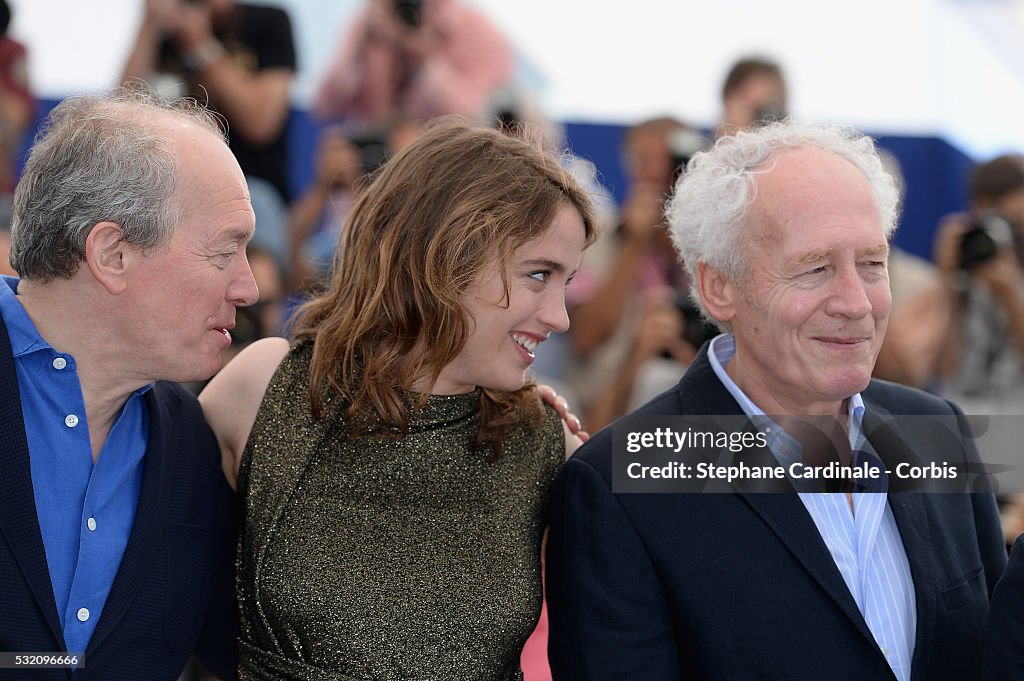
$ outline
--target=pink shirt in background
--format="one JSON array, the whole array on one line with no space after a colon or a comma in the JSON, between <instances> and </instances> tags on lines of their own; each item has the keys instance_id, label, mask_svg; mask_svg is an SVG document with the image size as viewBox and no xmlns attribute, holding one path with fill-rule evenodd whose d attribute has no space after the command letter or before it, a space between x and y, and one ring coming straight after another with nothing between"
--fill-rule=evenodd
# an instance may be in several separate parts
<instances>
[{"instance_id":1,"label":"pink shirt in background","mask_svg":"<svg viewBox=\"0 0 1024 681\"><path fill-rule=\"evenodd\" d=\"M354 20L314 99L313 112L322 119L349 119L372 125L385 123L395 114L423 120L446 114L460 114L472 117L480 115L488 105L493 92L508 81L512 72L512 54L506 39L483 14L454 0L428 0L424 3L423 26L433 28L443 36L440 48L426 58L415 72L410 75L408 59L392 42L368 34L366 9Z\"/></svg>"}]
</instances>

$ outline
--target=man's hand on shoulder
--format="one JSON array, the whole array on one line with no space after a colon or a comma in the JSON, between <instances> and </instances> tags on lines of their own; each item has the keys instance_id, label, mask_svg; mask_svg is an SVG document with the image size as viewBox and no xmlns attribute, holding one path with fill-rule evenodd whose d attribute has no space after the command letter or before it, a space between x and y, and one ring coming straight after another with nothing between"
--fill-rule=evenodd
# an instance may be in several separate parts
<instances>
[{"instance_id":1,"label":"man's hand on shoulder","mask_svg":"<svg viewBox=\"0 0 1024 681\"><path fill-rule=\"evenodd\" d=\"M577 437L581 443L589 439L589 433L582 429L582 425L580 420L571 410L566 399L558 394L550 385L538 385L538 391L542 399L555 410L562 419L566 429L571 434Z\"/></svg>"}]
</instances>

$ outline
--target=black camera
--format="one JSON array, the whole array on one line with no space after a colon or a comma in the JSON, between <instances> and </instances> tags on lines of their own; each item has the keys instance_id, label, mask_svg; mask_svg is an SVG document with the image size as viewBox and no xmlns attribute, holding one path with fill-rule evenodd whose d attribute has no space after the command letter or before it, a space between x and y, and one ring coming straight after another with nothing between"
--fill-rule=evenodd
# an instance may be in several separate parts
<instances>
[{"instance_id":1,"label":"black camera","mask_svg":"<svg viewBox=\"0 0 1024 681\"><path fill-rule=\"evenodd\" d=\"M784 106L781 103L774 102L764 105L756 111L754 117L753 127L759 127L783 121L787 118L788 114Z\"/></svg>"},{"instance_id":2,"label":"black camera","mask_svg":"<svg viewBox=\"0 0 1024 681\"><path fill-rule=\"evenodd\" d=\"M376 131L369 131L349 137L349 142L358 149L362 175L370 175L377 170L389 159L390 151L383 133Z\"/></svg>"},{"instance_id":3,"label":"black camera","mask_svg":"<svg viewBox=\"0 0 1024 681\"><path fill-rule=\"evenodd\" d=\"M680 290L673 302L676 309L682 318L684 324L682 339L695 349L699 349L705 342L712 339L720 333L717 327L704 318L695 302L691 299L686 291ZM673 359L672 355L667 350L662 352L661 357L665 359Z\"/></svg>"},{"instance_id":4,"label":"black camera","mask_svg":"<svg viewBox=\"0 0 1024 681\"><path fill-rule=\"evenodd\" d=\"M670 162L672 167L671 182L674 183L682 173L692 157L707 146L707 142L701 134L688 128L683 128L674 132L669 136L668 143L671 158Z\"/></svg>"},{"instance_id":5,"label":"black camera","mask_svg":"<svg viewBox=\"0 0 1024 681\"><path fill-rule=\"evenodd\" d=\"M1001 249L1008 248L1012 249L1014 244L1014 226L1005 218L994 212L990 211L975 217L963 235L960 242L959 265L960 269L969 270L977 266L992 261Z\"/></svg>"},{"instance_id":6,"label":"black camera","mask_svg":"<svg viewBox=\"0 0 1024 681\"><path fill-rule=\"evenodd\" d=\"M683 334L683 339L696 349L700 348L703 344L717 336L720 332L718 328L703 317L698 306L686 292L680 292L675 301L675 305L683 319L685 326Z\"/></svg>"},{"instance_id":7,"label":"black camera","mask_svg":"<svg viewBox=\"0 0 1024 681\"><path fill-rule=\"evenodd\" d=\"M394 10L396 15L400 22L411 28L417 28L421 25L424 0L394 0Z\"/></svg>"}]
</instances>

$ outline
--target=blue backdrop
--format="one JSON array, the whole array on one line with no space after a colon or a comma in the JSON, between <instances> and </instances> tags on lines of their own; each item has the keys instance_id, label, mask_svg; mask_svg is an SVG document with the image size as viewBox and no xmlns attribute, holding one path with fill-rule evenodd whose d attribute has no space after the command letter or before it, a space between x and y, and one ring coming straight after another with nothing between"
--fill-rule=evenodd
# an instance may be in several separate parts
<instances>
[{"instance_id":1,"label":"blue backdrop","mask_svg":"<svg viewBox=\"0 0 1024 681\"><path fill-rule=\"evenodd\" d=\"M941 216L949 212L962 210L967 206L966 178L972 166L972 160L942 139L934 137L911 137L884 135L877 137L880 146L892 152L902 165L906 186L903 215L895 239L896 245L930 260L932 235ZM621 144L627 127L622 125L567 122L565 128L569 146L574 153L593 162L597 169L599 179L618 203L625 199L626 183L621 165ZM304 111L292 109L289 120L289 180L293 196L301 192L313 178L313 152L321 126ZM39 117L44 117L59 100L44 100L39 103Z\"/></svg>"}]
</instances>

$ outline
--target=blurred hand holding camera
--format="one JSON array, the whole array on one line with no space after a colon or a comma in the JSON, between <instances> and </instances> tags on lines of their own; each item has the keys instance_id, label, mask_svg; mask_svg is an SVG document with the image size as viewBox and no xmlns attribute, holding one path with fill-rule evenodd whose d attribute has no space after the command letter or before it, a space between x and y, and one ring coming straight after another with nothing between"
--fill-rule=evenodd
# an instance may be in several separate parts
<instances>
[{"instance_id":1,"label":"blurred hand holding camera","mask_svg":"<svg viewBox=\"0 0 1024 681\"><path fill-rule=\"evenodd\" d=\"M171 38L185 49L195 49L213 37L213 23L210 9L206 4L191 2L184 0L147 0L145 20L160 33Z\"/></svg>"},{"instance_id":2,"label":"blurred hand holding camera","mask_svg":"<svg viewBox=\"0 0 1024 681\"><path fill-rule=\"evenodd\" d=\"M964 234L967 230L969 225L969 216L964 213L953 213L943 217L940 222L933 245L933 258L936 265L944 275L953 276L959 271L960 245Z\"/></svg>"},{"instance_id":3,"label":"blurred hand holding camera","mask_svg":"<svg viewBox=\"0 0 1024 681\"><path fill-rule=\"evenodd\" d=\"M661 356L666 356L688 365L695 354L695 350L684 338L686 321L674 303L675 292L668 288L645 291L642 310L634 339L633 361L639 365L649 359Z\"/></svg>"},{"instance_id":4,"label":"blurred hand holding camera","mask_svg":"<svg viewBox=\"0 0 1024 681\"><path fill-rule=\"evenodd\" d=\"M175 23L177 14L182 3L181 0L147 0L146 4L144 21L156 27L166 30Z\"/></svg>"},{"instance_id":5,"label":"blurred hand holding camera","mask_svg":"<svg viewBox=\"0 0 1024 681\"><path fill-rule=\"evenodd\" d=\"M512 50L507 41L485 15L461 0L366 0L362 10L346 28L337 52L314 96L313 113L322 120L339 120L369 126L385 125L397 115L422 120L453 113L474 117L484 113L492 95L513 76Z\"/></svg>"},{"instance_id":6,"label":"blurred hand holding camera","mask_svg":"<svg viewBox=\"0 0 1024 681\"><path fill-rule=\"evenodd\" d=\"M214 38L212 14L210 8L206 4L185 2L179 4L177 23L173 28L172 35L184 50L193 50L198 48Z\"/></svg>"},{"instance_id":7,"label":"blurred hand holding camera","mask_svg":"<svg viewBox=\"0 0 1024 681\"><path fill-rule=\"evenodd\" d=\"M441 33L435 25L423 22L423 0L377 0L368 6L366 18L366 36L373 40L393 43L409 57L417 61L423 60L438 50L443 39Z\"/></svg>"},{"instance_id":8,"label":"blurred hand holding camera","mask_svg":"<svg viewBox=\"0 0 1024 681\"><path fill-rule=\"evenodd\" d=\"M330 189L342 187L352 187L362 172L359 152L335 127L325 131L321 138L317 148L316 159L316 183L325 189Z\"/></svg>"},{"instance_id":9,"label":"blurred hand holding camera","mask_svg":"<svg viewBox=\"0 0 1024 681\"><path fill-rule=\"evenodd\" d=\"M975 216L965 213L955 213L945 216L941 221L935 242L934 257L936 264L947 280L955 288L965 275L984 284L995 299L1004 305L1016 302L1021 282L1021 270L1014 247L1013 226L1004 218L994 213L986 213Z\"/></svg>"},{"instance_id":10,"label":"blurred hand holding camera","mask_svg":"<svg viewBox=\"0 0 1024 681\"><path fill-rule=\"evenodd\" d=\"M626 240L635 242L646 247L652 240L657 230L663 223L663 213L664 193L660 187L649 183L636 183L631 188L622 208L622 216L623 236Z\"/></svg>"},{"instance_id":11,"label":"blurred hand holding camera","mask_svg":"<svg viewBox=\"0 0 1024 681\"><path fill-rule=\"evenodd\" d=\"M696 354L696 349L686 338L687 322L676 301L677 292L669 287L658 287L645 290L639 298L639 314L632 332L631 344L624 365L620 367L609 383L602 389L587 411L586 420L591 428L601 428L628 411L635 401L635 392L643 376L650 376L650 371L666 365L666 361L673 362L669 373L677 375L679 365L688 365Z\"/></svg>"},{"instance_id":12,"label":"blurred hand holding camera","mask_svg":"<svg viewBox=\"0 0 1024 681\"><path fill-rule=\"evenodd\" d=\"M969 270L969 274L986 285L994 298L1005 306L1017 302L1019 295L1019 288L1021 281L1021 271L1014 253L1004 248L992 259Z\"/></svg>"},{"instance_id":13,"label":"blurred hand holding camera","mask_svg":"<svg viewBox=\"0 0 1024 681\"><path fill-rule=\"evenodd\" d=\"M944 284L948 325L937 375L949 383L945 390L963 403L972 396L995 394L996 377L1017 372L1008 368L1024 359L1024 308L1021 297L1022 273L1016 224L989 202L974 201L973 212L947 215L941 220L934 242L933 254Z\"/></svg>"}]
</instances>

